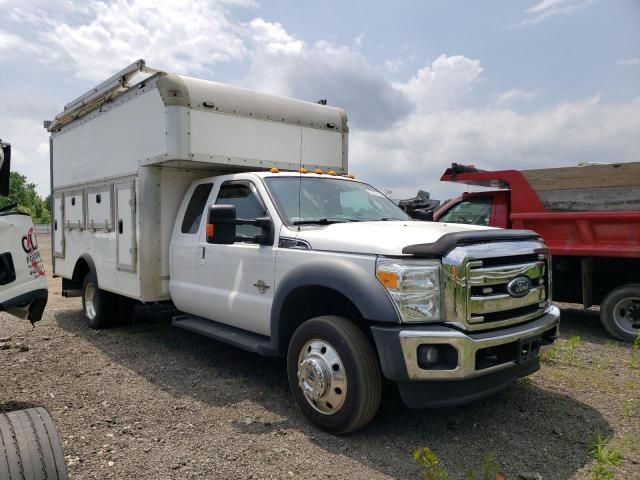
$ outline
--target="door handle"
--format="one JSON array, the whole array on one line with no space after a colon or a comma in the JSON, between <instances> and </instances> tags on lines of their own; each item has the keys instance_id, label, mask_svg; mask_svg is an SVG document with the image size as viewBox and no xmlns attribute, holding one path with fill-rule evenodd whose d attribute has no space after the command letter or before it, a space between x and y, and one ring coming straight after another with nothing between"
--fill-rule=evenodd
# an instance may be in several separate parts
<instances>
[{"instance_id":1,"label":"door handle","mask_svg":"<svg viewBox=\"0 0 640 480\"><path fill-rule=\"evenodd\" d=\"M119 234L123 234L123 220L121 219L119 219L118 224L118 228Z\"/></svg>"},{"instance_id":2,"label":"door handle","mask_svg":"<svg viewBox=\"0 0 640 480\"><path fill-rule=\"evenodd\" d=\"M204 246L200 246L199 249L201 249L201 259L204 259L205 257L206 252L206 248Z\"/></svg>"}]
</instances>

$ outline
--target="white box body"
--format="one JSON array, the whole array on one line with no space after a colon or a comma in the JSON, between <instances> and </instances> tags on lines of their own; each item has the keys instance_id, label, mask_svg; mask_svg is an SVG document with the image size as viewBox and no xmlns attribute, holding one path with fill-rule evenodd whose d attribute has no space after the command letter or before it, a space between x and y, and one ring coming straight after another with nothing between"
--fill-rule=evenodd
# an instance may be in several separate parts
<instances>
[{"instance_id":1,"label":"white box body","mask_svg":"<svg viewBox=\"0 0 640 480\"><path fill-rule=\"evenodd\" d=\"M169 300L169 244L176 215L187 189L193 180L221 173L268 169L295 170L301 167L346 173L348 134L346 115L341 109L261 93L208 81L159 72L92 110L89 105L76 119L73 111L63 111L51 125L51 169L54 204L53 229L54 274L71 280L80 258L90 258L96 271L100 288L146 302Z\"/></svg>"}]
</instances>

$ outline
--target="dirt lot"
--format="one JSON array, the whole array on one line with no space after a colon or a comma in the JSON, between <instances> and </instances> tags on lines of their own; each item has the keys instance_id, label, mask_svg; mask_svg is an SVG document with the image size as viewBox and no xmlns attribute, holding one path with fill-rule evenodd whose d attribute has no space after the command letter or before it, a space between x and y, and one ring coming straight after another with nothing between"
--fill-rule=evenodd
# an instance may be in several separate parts
<instances>
[{"instance_id":1,"label":"dirt lot","mask_svg":"<svg viewBox=\"0 0 640 480\"><path fill-rule=\"evenodd\" d=\"M284 361L264 358L170 327L170 313L140 309L132 325L99 332L85 328L78 299L61 299L59 280L50 280L50 300L44 320L35 327L0 313L0 337L6 337L0 345L0 411L40 404L47 407L58 423L72 479L234 479L238 478L373 479L419 479L419 473L410 456L417 447L428 446L436 452L452 479L466 478L470 469L479 472L483 457L493 455L509 480L526 473L530 479L593 479L595 463L588 454L596 434L611 438L610 449L622 455L622 463L615 468L617 479L640 479L640 353L629 346L609 340L599 326L597 312L564 309L561 340L539 372L493 398L455 409L413 410L404 407L392 386L386 390L381 411L371 425L362 432L339 438L320 432L305 421L288 392Z\"/></svg>"}]
</instances>

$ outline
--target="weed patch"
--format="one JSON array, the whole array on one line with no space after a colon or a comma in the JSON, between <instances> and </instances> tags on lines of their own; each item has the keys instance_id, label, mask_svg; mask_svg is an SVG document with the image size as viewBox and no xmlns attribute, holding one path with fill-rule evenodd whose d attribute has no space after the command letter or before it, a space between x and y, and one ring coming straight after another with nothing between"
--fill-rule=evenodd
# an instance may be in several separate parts
<instances>
[{"instance_id":1,"label":"weed patch","mask_svg":"<svg viewBox=\"0 0 640 480\"><path fill-rule=\"evenodd\" d=\"M424 480L443 480L448 479L448 474L440 465L440 460L436 454L428 447L422 447L424 448L419 448L414 451L412 456L413 460L418 466L421 472L421 478Z\"/></svg>"},{"instance_id":2,"label":"weed patch","mask_svg":"<svg viewBox=\"0 0 640 480\"><path fill-rule=\"evenodd\" d=\"M615 466L617 466L622 460L622 456L619 450L612 445L610 438L603 438L599 432L594 441L592 448L589 453L590 457L594 459L596 463L593 471L594 473L594 480L610 480L613 478Z\"/></svg>"}]
</instances>

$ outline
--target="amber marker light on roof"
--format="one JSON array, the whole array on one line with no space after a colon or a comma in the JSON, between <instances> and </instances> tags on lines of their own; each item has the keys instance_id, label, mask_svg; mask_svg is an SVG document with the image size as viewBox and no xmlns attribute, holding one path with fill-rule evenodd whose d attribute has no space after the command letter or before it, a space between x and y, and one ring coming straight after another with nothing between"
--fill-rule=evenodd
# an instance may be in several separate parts
<instances>
[{"instance_id":1,"label":"amber marker light on roof","mask_svg":"<svg viewBox=\"0 0 640 480\"><path fill-rule=\"evenodd\" d=\"M308 171L306 168L303 167L299 169L299 173L305 174L309 172Z\"/></svg>"},{"instance_id":2,"label":"amber marker light on roof","mask_svg":"<svg viewBox=\"0 0 640 480\"><path fill-rule=\"evenodd\" d=\"M350 173L346 175L346 177L351 179L355 179L355 176L352 174Z\"/></svg>"},{"instance_id":3,"label":"amber marker light on roof","mask_svg":"<svg viewBox=\"0 0 640 480\"><path fill-rule=\"evenodd\" d=\"M274 167L270 169L270 172L273 173L278 173L280 172L278 168Z\"/></svg>"},{"instance_id":4,"label":"amber marker light on roof","mask_svg":"<svg viewBox=\"0 0 640 480\"><path fill-rule=\"evenodd\" d=\"M323 171L322 170L318 168L319 169L315 169L314 173L319 174L323 174Z\"/></svg>"},{"instance_id":5,"label":"amber marker light on roof","mask_svg":"<svg viewBox=\"0 0 640 480\"><path fill-rule=\"evenodd\" d=\"M328 173L328 175L335 176L337 175L336 171L332 170L330 170L326 173Z\"/></svg>"}]
</instances>

